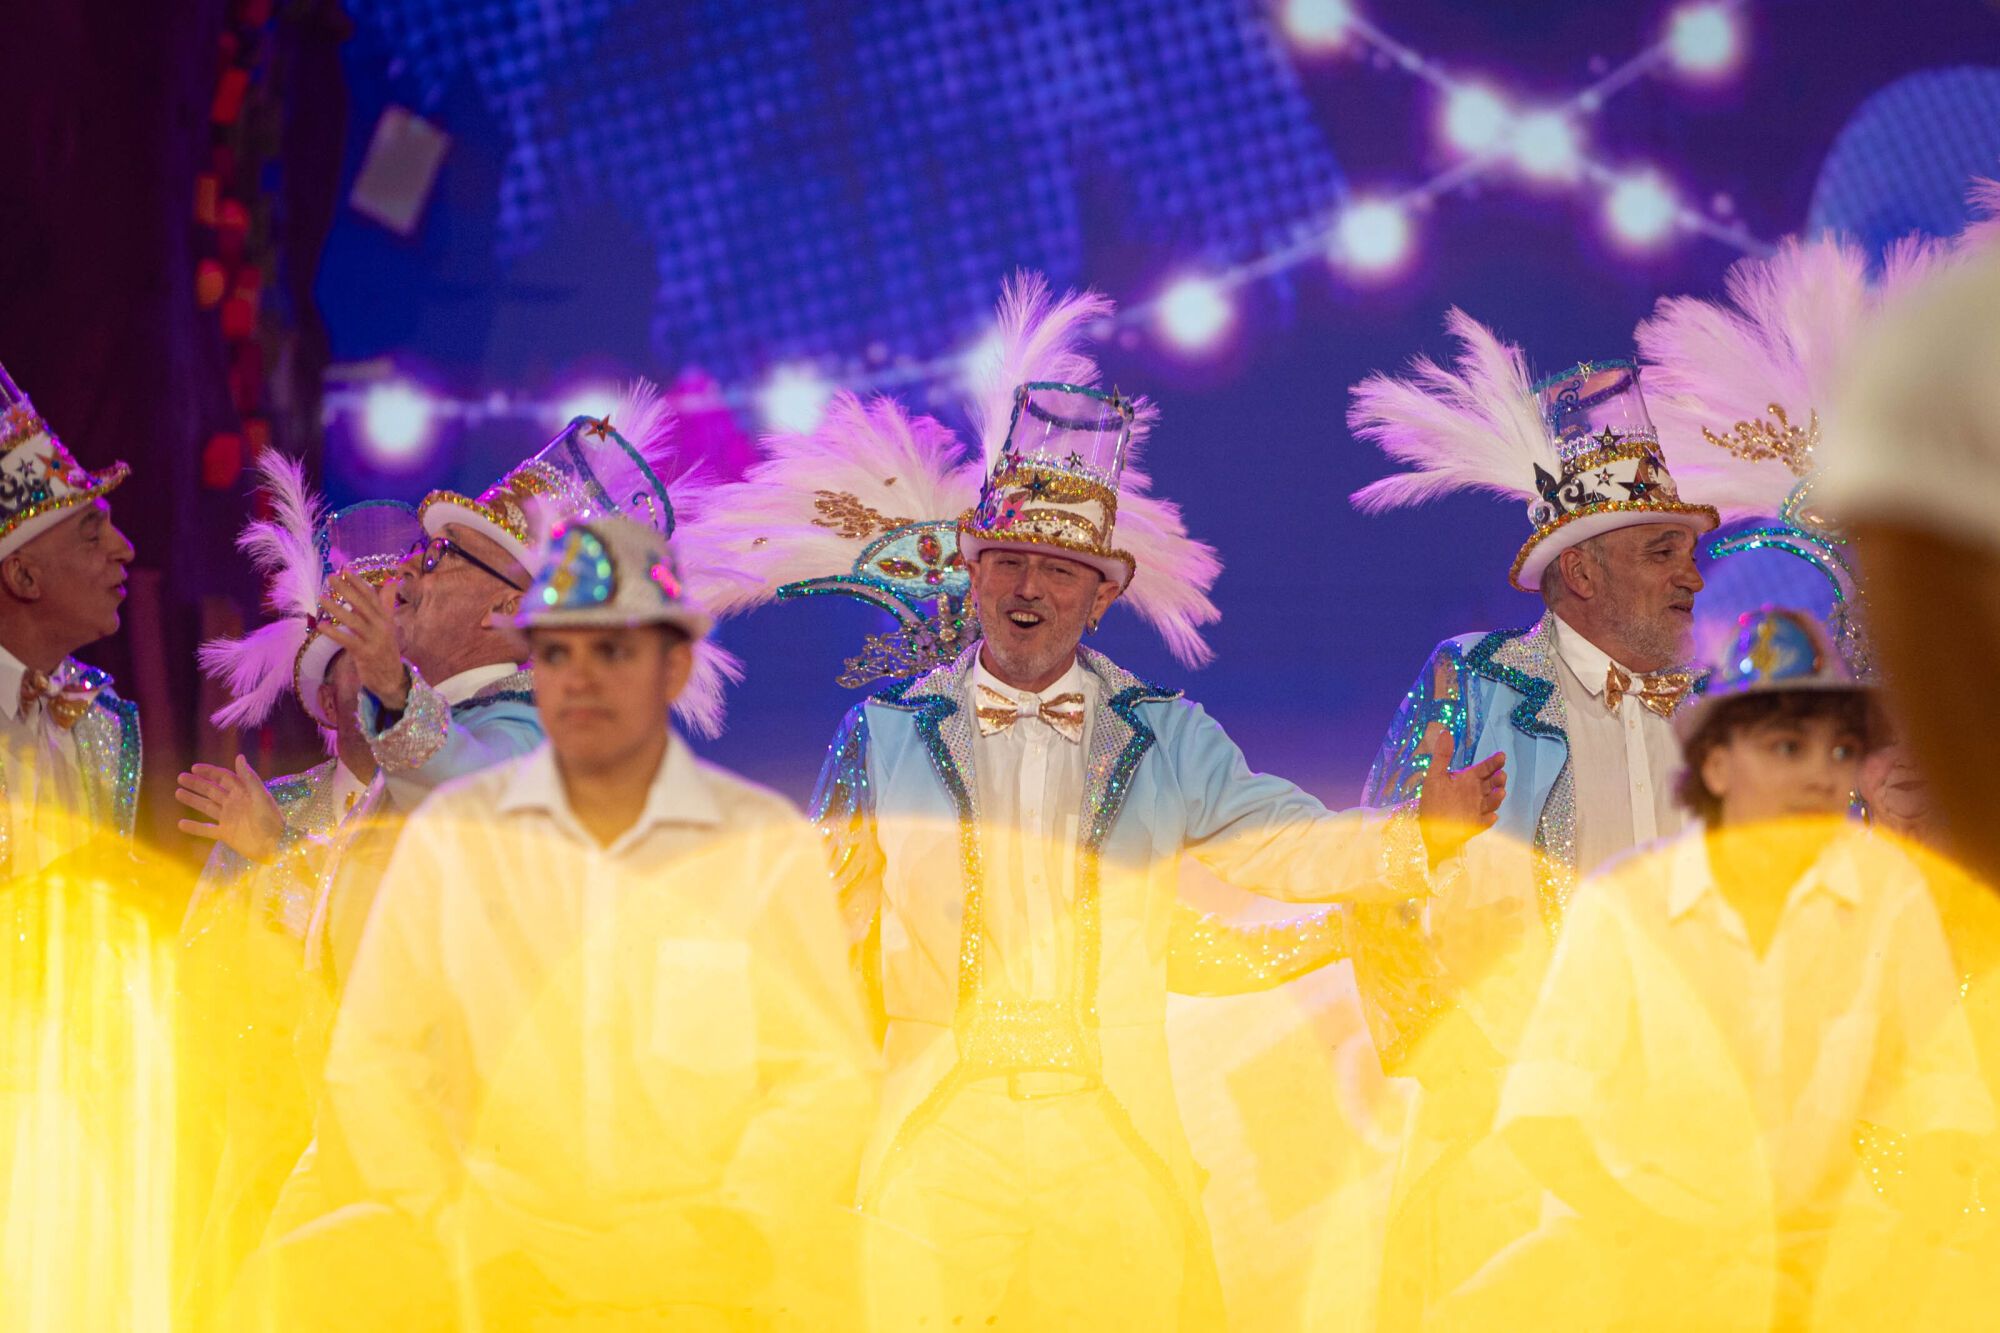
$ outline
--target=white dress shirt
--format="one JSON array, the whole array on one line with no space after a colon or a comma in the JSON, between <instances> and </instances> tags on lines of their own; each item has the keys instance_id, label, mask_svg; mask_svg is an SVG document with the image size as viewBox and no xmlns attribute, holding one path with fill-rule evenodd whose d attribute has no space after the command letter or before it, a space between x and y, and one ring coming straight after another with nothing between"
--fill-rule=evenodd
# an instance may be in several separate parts
<instances>
[{"instance_id":1,"label":"white dress shirt","mask_svg":"<svg viewBox=\"0 0 2000 1333\"><path fill-rule=\"evenodd\" d=\"M1761 956L1714 878L1707 837L1698 827L1620 863L1579 889L1533 1018L1506 1083L1498 1123L1534 1116L1575 1117L1631 1188L1691 1191L1758 1137L1780 1220L1831 1214L1857 1164L1857 1133L1867 1125L1907 1139L1935 1131L1991 1132L1993 1119L1943 931L1918 868L1894 848L1857 827L1841 831L1790 891ZM1756 837L1820 837L1774 824Z\"/></svg>"},{"instance_id":2,"label":"white dress shirt","mask_svg":"<svg viewBox=\"0 0 2000 1333\"><path fill-rule=\"evenodd\" d=\"M0 646L0 767L0 786L4 786L6 831L12 845L8 861L12 874L31 875L89 841L91 829L73 733L55 724L45 703L34 704L24 714L20 701L21 683L29 668L4 648Z\"/></svg>"},{"instance_id":3,"label":"white dress shirt","mask_svg":"<svg viewBox=\"0 0 2000 1333\"><path fill-rule=\"evenodd\" d=\"M1604 697L1609 669L1615 664L1636 680L1642 674L1620 664L1557 616L1551 620L1560 663L1557 675L1564 702L1576 809L1576 870L1585 876L1627 850L1680 832L1687 817L1674 801L1672 785L1683 758L1671 724L1628 692L1613 711L1605 706Z\"/></svg>"},{"instance_id":4,"label":"white dress shirt","mask_svg":"<svg viewBox=\"0 0 2000 1333\"><path fill-rule=\"evenodd\" d=\"M325 1066L327 1112L338 1121L369 1193L426 1220L457 1195L459 1237L475 1251L522 1247L580 1293L691 1280L677 1209L706 1201L770 1210L785 1200L845 1201L872 1109L873 1058L818 840L784 799L700 760L675 736L651 783L640 819L606 847L577 820L548 746L440 788L404 825L354 963Z\"/></svg>"},{"instance_id":5,"label":"white dress shirt","mask_svg":"<svg viewBox=\"0 0 2000 1333\"><path fill-rule=\"evenodd\" d=\"M979 663L972 674L972 709L1000 706L987 690L1014 700L1024 717L991 737L975 733L974 756L984 869L987 975L1007 997L1019 1000L1054 1000L1068 994L1078 836L1085 779L1085 742L1069 740L1039 717L1040 705L1070 694L1083 694L1083 736L1087 739L1097 703L1097 679L1074 662L1061 678L1038 694L1006 685Z\"/></svg>"},{"instance_id":6,"label":"white dress shirt","mask_svg":"<svg viewBox=\"0 0 2000 1333\"><path fill-rule=\"evenodd\" d=\"M520 671L521 665L510 662L502 662L472 668L455 674L433 686L447 702L454 705L465 702L483 689Z\"/></svg>"}]
</instances>

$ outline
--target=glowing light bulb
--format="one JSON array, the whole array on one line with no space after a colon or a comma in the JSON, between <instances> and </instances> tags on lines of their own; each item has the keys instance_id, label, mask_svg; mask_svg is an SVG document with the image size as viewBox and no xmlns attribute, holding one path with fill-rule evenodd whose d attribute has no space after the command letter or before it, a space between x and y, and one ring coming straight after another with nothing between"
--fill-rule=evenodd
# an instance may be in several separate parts
<instances>
[{"instance_id":1,"label":"glowing light bulb","mask_svg":"<svg viewBox=\"0 0 2000 1333\"><path fill-rule=\"evenodd\" d=\"M1206 278L1190 277L1179 280L1168 289L1160 301L1159 315L1162 332L1169 341L1183 350L1198 351L1212 346L1233 322L1234 311L1227 293L1218 283Z\"/></svg>"},{"instance_id":2,"label":"glowing light bulb","mask_svg":"<svg viewBox=\"0 0 2000 1333\"><path fill-rule=\"evenodd\" d=\"M1410 254L1412 237L1410 219L1402 205L1387 199L1362 199L1350 204L1340 215L1335 232L1335 258L1349 270L1364 276L1386 276L1399 268Z\"/></svg>"},{"instance_id":3,"label":"glowing light bulb","mask_svg":"<svg viewBox=\"0 0 2000 1333\"><path fill-rule=\"evenodd\" d=\"M1679 72L1696 78L1710 78L1725 74L1736 66L1741 52L1741 44L1738 21L1731 5L1712 0L1701 3L1688 4L1675 11L1669 21L1666 39L1668 58Z\"/></svg>"},{"instance_id":4,"label":"glowing light bulb","mask_svg":"<svg viewBox=\"0 0 2000 1333\"><path fill-rule=\"evenodd\" d=\"M1351 7L1343 0L1286 0L1282 15L1283 26L1294 43L1307 50L1324 50L1337 47L1344 42L1354 16Z\"/></svg>"},{"instance_id":5,"label":"glowing light bulb","mask_svg":"<svg viewBox=\"0 0 2000 1333\"><path fill-rule=\"evenodd\" d=\"M551 424L563 427L580 415L600 419L611 415L613 408L620 398L620 392L615 386L600 384L587 384L566 394L558 401ZM614 421L614 427L622 424Z\"/></svg>"},{"instance_id":6,"label":"glowing light bulb","mask_svg":"<svg viewBox=\"0 0 2000 1333\"><path fill-rule=\"evenodd\" d=\"M807 433L817 428L834 388L810 366L795 365L777 367L756 395L759 414L767 428L794 433Z\"/></svg>"},{"instance_id":7,"label":"glowing light bulb","mask_svg":"<svg viewBox=\"0 0 2000 1333\"><path fill-rule=\"evenodd\" d=\"M1577 129L1569 119L1559 111L1545 110L1532 113L1520 119L1515 127L1511 145L1513 157L1523 172L1536 179L1557 180L1574 178L1581 165L1581 146Z\"/></svg>"},{"instance_id":8,"label":"glowing light bulb","mask_svg":"<svg viewBox=\"0 0 2000 1333\"><path fill-rule=\"evenodd\" d=\"M1511 113L1503 99L1490 89L1476 85L1465 85L1453 88L1445 100L1442 116L1442 131L1447 142L1455 149L1468 154L1482 153L1499 146L1508 130Z\"/></svg>"},{"instance_id":9,"label":"glowing light bulb","mask_svg":"<svg viewBox=\"0 0 2000 1333\"><path fill-rule=\"evenodd\" d=\"M1672 234L1679 211L1678 201L1669 184L1658 173L1645 171L1632 173L1619 178L1605 197L1604 217L1613 239L1628 249L1642 250L1656 247Z\"/></svg>"},{"instance_id":10,"label":"glowing light bulb","mask_svg":"<svg viewBox=\"0 0 2000 1333\"><path fill-rule=\"evenodd\" d=\"M363 405L361 442L365 453L377 464L393 467L406 466L425 455L436 410L430 397L415 385L404 381L391 381L372 386L367 392Z\"/></svg>"}]
</instances>

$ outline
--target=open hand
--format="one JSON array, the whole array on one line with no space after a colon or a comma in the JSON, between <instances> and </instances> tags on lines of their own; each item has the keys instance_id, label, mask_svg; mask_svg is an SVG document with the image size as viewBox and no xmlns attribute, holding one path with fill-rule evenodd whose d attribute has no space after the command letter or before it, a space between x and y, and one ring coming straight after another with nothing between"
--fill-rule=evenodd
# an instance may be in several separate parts
<instances>
[{"instance_id":1,"label":"open hand","mask_svg":"<svg viewBox=\"0 0 2000 1333\"><path fill-rule=\"evenodd\" d=\"M1497 753L1480 762L1458 770L1450 769L1455 747L1451 734L1435 722L1427 731L1418 753L1430 756L1429 766L1422 783L1418 810L1426 849L1434 866L1456 854L1470 838L1494 824L1506 792L1505 755Z\"/></svg>"},{"instance_id":2,"label":"open hand","mask_svg":"<svg viewBox=\"0 0 2000 1333\"><path fill-rule=\"evenodd\" d=\"M205 817L209 822L183 818L177 823L181 832L218 841L253 863L266 863L277 857L285 825L282 812L247 759L239 755L232 770L201 762L179 776L175 799Z\"/></svg>"},{"instance_id":3,"label":"open hand","mask_svg":"<svg viewBox=\"0 0 2000 1333\"><path fill-rule=\"evenodd\" d=\"M321 632L351 656L363 687L391 712L401 712L407 703L410 684L409 671L401 656L396 632L393 584L378 590L358 575L344 571L333 576L320 603Z\"/></svg>"}]
</instances>

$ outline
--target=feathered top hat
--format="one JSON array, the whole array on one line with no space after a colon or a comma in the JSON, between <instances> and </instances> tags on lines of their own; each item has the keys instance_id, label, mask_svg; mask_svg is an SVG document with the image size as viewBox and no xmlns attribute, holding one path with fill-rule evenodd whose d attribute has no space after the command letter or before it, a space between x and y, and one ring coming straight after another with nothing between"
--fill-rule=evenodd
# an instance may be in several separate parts
<instances>
[{"instance_id":1,"label":"feathered top hat","mask_svg":"<svg viewBox=\"0 0 2000 1333\"><path fill-rule=\"evenodd\" d=\"M443 489L429 493L418 508L426 535L436 537L450 524L463 524L494 540L526 570L535 568L538 553L556 525L566 519L622 515L644 523L671 538L676 519L663 476L674 454L675 416L655 385L641 379L628 388L619 405L604 418L575 417L554 439L475 498Z\"/></svg>"},{"instance_id":2,"label":"feathered top hat","mask_svg":"<svg viewBox=\"0 0 2000 1333\"><path fill-rule=\"evenodd\" d=\"M1622 360L1588 362L1533 383L1522 352L1456 308L1446 322L1463 349L1452 370L1421 357L1408 380L1376 374L1355 387L1349 429L1415 470L1378 480L1352 496L1357 507L1368 513L1412 505L1458 489L1482 489L1525 500L1532 532L1515 557L1509 578L1522 591L1538 591L1542 574L1560 553L1598 534L1629 526L1666 521L1707 533L1720 523L1715 508L1682 500L1649 417L1634 363Z\"/></svg>"},{"instance_id":3,"label":"feathered top hat","mask_svg":"<svg viewBox=\"0 0 2000 1333\"><path fill-rule=\"evenodd\" d=\"M4 368L0 366L0 559L13 552L44 530L62 520L74 508L109 492L127 479L129 467L120 461L97 473L88 472L71 455Z\"/></svg>"},{"instance_id":4,"label":"feathered top hat","mask_svg":"<svg viewBox=\"0 0 2000 1333\"><path fill-rule=\"evenodd\" d=\"M1680 454L1685 476L1732 521L1752 517L1772 521L1714 543L1710 554L1724 556L1754 549L1782 549L1811 563L1833 586L1835 644L1857 675L1871 675L1871 659L1863 629L1860 590L1843 538L1815 504L1822 419L1850 367L1854 347L1885 299L1933 269L1949 255L1945 244L1913 238L1889 248L1879 277L1870 279L1868 255L1852 241L1828 235L1811 240L1788 239L1772 256L1741 259L1727 273L1723 302L1689 297L1663 298L1635 333L1654 391L1655 410L1672 437L1689 445Z\"/></svg>"},{"instance_id":5,"label":"feathered top hat","mask_svg":"<svg viewBox=\"0 0 2000 1333\"><path fill-rule=\"evenodd\" d=\"M912 417L894 399L837 394L816 431L765 439L765 460L719 492L715 506L717 535L730 545L749 580L731 591L725 609L740 609L768 599L833 594L855 597L892 613L897 628L868 638L863 654L849 659L840 682L854 688L876 679L912 676L952 660L978 633L967 624L968 561L981 549L1013 544L1085 560L1125 587L1121 600L1157 629L1180 661L1199 666L1212 656L1199 629L1220 617L1207 595L1221 569L1213 549L1189 536L1176 506L1150 494L1150 482L1132 463L1157 414L1150 404L1096 391L1097 365L1077 347L1089 325L1109 315L1110 303L1094 293L1051 300L1042 277L1023 273L1002 292L997 350L977 377L969 413L993 468L972 460L953 432L929 417Z\"/></svg>"},{"instance_id":6,"label":"feathered top hat","mask_svg":"<svg viewBox=\"0 0 2000 1333\"><path fill-rule=\"evenodd\" d=\"M389 500L366 501L330 514L307 487L300 462L268 449L257 463L272 516L249 524L237 543L267 581L266 604L279 618L240 638L211 640L198 651L203 672L223 682L233 698L211 716L218 727L261 724L289 685L308 715L324 729L335 724L321 707L319 694L340 648L322 634L318 608L329 578L343 569L358 573L378 588L393 575L422 532L414 507Z\"/></svg>"}]
</instances>

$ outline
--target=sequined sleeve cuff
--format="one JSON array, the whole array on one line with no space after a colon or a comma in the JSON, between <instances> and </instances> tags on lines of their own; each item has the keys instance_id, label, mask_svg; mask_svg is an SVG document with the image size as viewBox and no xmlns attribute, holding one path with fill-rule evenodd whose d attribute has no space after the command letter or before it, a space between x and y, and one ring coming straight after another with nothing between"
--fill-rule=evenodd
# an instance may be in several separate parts
<instances>
[{"instance_id":1,"label":"sequined sleeve cuff","mask_svg":"<svg viewBox=\"0 0 2000 1333\"><path fill-rule=\"evenodd\" d=\"M447 742L451 717L450 704L410 665L410 690L403 712L393 725L378 730L383 708L373 695L363 690L359 711L361 728L380 767L391 774L420 768L439 752Z\"/></svg>"},{"instance_id":2,"label":"sequined sleeve cuff","mask_svg":"<svg viewBox=\"0 0 2000 1333\"><path fill-rule=\"evenodd\" d=\"M1410 898L1430 897L1433 890L1429 853L1424 841L1418 810L1418 799L1410 798L1390 808L1385 828L1381 872L1385 882L1405 891Z\"/></svg>"}]
</instances>

